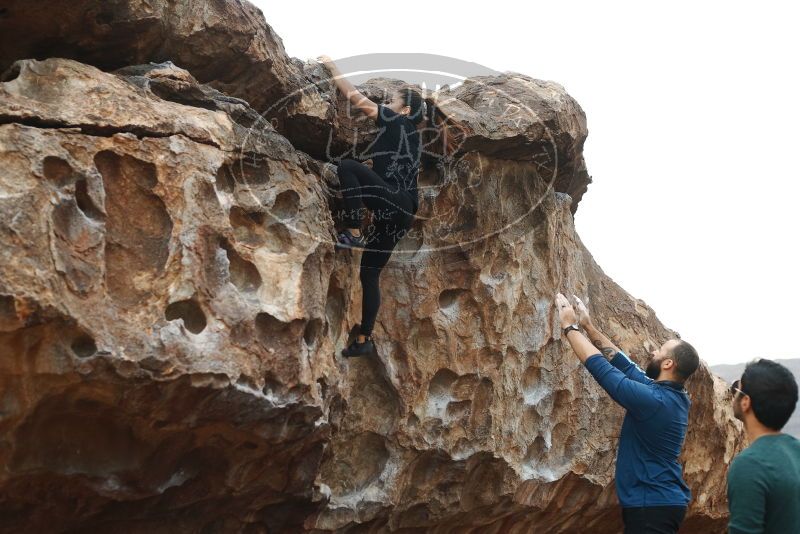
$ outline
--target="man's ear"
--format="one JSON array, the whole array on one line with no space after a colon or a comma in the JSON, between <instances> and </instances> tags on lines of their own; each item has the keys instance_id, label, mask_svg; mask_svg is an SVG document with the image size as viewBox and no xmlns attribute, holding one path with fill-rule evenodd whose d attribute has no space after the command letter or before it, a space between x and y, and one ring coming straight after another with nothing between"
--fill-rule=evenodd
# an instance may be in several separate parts
<instances>
[{"instance_id":1,"label":"man's ear","mask_svg":"<svg viewBox=\"0 0 800 534\"><path fill-rule=\"evenodd\" d=\"M751 405L751 398L747 395L742 395L739 401L740 403L740 407L742 411L742 413L745 413L751 410L752 406Z\"/></svg>"}]
</instances>

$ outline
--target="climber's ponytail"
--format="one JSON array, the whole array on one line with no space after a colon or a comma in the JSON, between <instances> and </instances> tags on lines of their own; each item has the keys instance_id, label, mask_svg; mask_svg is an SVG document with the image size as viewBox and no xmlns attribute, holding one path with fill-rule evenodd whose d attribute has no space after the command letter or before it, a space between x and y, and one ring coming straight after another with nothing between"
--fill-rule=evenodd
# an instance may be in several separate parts
<instances>
[{"instance_id":1,"label":"climber's ponytail","mask_svg":"<svg viewBox=\"0 0 800 534\"><path fill-rule=\"evenodd\" d=\"M443 157L448 158L453 156L460 148L466 137L463 127L450 120L438 107L434 102L425 100L419 91L411 87L403 87L399 92L403 100L403 104L410 107L411 111L408 117L412 122L422 133L423 143L432 148L437 158Z\"/></svg>"},{"instance_id":2,"label":"climber's ponytail","mask_svg":"<svg viewBox=\"0 0 800 534\"><path fill-rule=\"evenodd\" d=\"M463 126L451 119L441 110L437 104L433 102L428 102L426 123L427 121L426 134L422 137L427 138L426 145L432 148L434 152L445 158L452 158L461 148L466 139L467 135L466 131Z\"/></svg>"}]
</instances>

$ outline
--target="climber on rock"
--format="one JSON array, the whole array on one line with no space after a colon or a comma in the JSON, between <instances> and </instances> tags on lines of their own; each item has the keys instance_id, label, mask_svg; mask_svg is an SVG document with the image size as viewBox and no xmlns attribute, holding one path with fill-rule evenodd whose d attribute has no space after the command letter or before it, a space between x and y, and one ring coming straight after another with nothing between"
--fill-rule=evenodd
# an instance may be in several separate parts
<instances>
[{"instance_id":1,"label":"climber on rock","mask_svg":"<svg viewBox=\"0 0 800 534\"><path fill-rule=\"evenodd\" d=\"M357 337L341 354L346 357L369 355L374 351L372 332L380 304L379 277L397 243L411 228L418 206L417 177L420 165L421 147L419 128L425 118L429 119L427 107L420 93L409 87L397 90L388 104L376 104L356 89L341 73L330 57L322 55L318 59L329 71L338 90L346 95L352 106L376 121L380 129L375 142L369 147L367 156L372 160L372 168L354 159L341 159L337 171L345 206L345 229L338 235L337 248L348 249L363 249L360 266L360 279L362 287L362 319ZM372 231L367 235L362 234L362 203L373 213Z\"/></svg>"},{"instance_id":2,"label":"climber on rock","mask_svg":"<svg viewBox=\"0 0 800 534\"><path fill-rule=\"evenodd\" d=\"M560 292L556 300L562 331L576 355L604 390L626 410L619 440L615 477L616 490L621 505L626 534L653 533L676 533L684 518L691 494L683 478L679 458L686 433L690 401L683 385L699 366L699 355L689 343L676 339L669 340L653 353L645 371L636 365L601 332L593 325L587 307L575 296L578 313ZM583 336L577 323L583 327L589 337Z\"/></svg>"}]
</instances>

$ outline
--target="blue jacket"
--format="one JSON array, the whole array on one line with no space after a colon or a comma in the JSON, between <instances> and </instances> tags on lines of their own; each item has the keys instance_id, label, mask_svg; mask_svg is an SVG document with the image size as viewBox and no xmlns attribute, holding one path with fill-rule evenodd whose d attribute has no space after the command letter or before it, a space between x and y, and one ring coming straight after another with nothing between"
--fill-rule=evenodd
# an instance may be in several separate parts
<instances>
[{"instance_id":1,"label":"blue jacket","mask_svg":"<svg viewBox=\"0 0 800 534\"><path fill-rule=\"evenodd\" d=\"M585 366L605 391L619 404L627 410L620 434L615 477L616 488L621 507L671 506L686 506L691 498L691 492L682 477L682 467L678 460L688 425L688 413L691 402L681 384L669 381L653 381L633 362L623 352L619 352L609 361L599 354L588 357Z\"/></svg>"}]
</instances>

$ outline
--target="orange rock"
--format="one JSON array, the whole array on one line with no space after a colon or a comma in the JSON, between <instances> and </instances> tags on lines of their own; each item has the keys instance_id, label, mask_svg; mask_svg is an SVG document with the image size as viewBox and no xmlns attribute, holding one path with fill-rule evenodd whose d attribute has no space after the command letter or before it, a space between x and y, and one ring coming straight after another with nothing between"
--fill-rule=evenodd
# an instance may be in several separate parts
<instances>
[{"instance_id":1,"label":"orange rock","mask_svg":"<svg viewBox=\"0 0 800 534\"><path fill-rule=\"evenodd\" d=\"M648 348L673 336L647 305L629 296L600 270L574 231L572 213L588 182L582 154L586 116L559 86L510 73L491 81L538 111L528 117L504 117L479 98L485 78L428 98L441 104L442 117L464 133L458 153L423 171L419 217L382 276L383 300L375 332L378 357L345 361L337 357L360 318L357 253L334 253L335 174L331 166L294 147L320 145L289 128L282 134L245 103L201 84L211 73L184 63L135 66L112 74L67 58L18 61L0 84L0 434L0 512L3 532L67 530L134 532L146 530L283 532L410 529L443 532L619 532L621 523L613 487L613 467L622 412L593 381L562 341L551 301L557 291L583 296L599 325L641 364ZM683 461L693 496L686 532L725 532L725 469L741 443L741 429L732 417L724 385L703 366L688 383L693 403ZM328 101L330 115L318 117L331 131L341 127L338 107ZM251 81L214 83L246 98ZM96 13L98 29L119 19ZM372 81L363 86L368 94L387 82Z\"/></svg>"}]
</instances>

